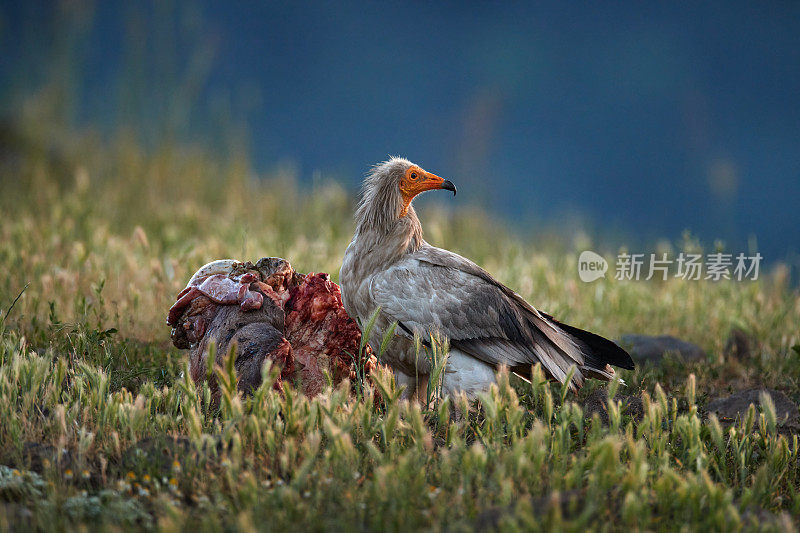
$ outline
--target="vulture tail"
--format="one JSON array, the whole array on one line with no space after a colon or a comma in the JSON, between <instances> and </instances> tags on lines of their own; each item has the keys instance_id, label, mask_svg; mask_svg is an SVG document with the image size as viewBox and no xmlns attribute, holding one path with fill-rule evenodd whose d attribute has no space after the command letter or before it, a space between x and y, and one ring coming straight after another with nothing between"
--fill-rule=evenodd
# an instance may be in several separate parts
<instances>
[{"instance_id":1,"label":"vulture tail","mask_svg":"<svg viewBox=\"0 0 800 533\"><path fill-rule=\"evenodd\" d=\"M610 365L630 370L634 369L634 363L628 352L610 340L588 331L583 330L560 322L547 315L547 318L564 331L574 338L581 347L585 346L587 350L582 350L585 360L585 366L589 369L603 371L606 365Z\"/></svg>"}]
</instances>

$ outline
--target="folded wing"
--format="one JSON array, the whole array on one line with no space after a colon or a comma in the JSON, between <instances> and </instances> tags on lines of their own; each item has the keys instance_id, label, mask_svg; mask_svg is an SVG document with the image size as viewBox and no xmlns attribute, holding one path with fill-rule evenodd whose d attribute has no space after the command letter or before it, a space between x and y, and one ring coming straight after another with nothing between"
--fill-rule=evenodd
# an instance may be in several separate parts
<instances>
[{"instance_id":1,"label":"folded wing","mask_svg":"<svg viewBox=\"0 0 800 533\"><path fill-rule=\"evenodd\" d=\"M448 251L425 245L388 269L373 275L370 284L372 298L390 320L399 322L398 333L407 336L417 335L429 342L431 331L437 331L449 338L451 346L490 364L526 368L538 362L554 378L563 382L572 365L577 369L570 385L573 389L580 387L587 375L612 380L614 372L609 364L633 369L633 363L628 354L612 342L597 335L560 323L548 315L541 313L514 292L500 283L471 261Z\"/></svg>"}]
</instances>

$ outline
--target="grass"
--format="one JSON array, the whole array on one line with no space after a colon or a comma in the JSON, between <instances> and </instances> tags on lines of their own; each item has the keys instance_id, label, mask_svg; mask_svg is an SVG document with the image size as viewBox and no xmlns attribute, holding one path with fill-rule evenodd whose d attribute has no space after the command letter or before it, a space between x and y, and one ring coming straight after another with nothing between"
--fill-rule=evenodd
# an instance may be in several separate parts
<instances>
[{"instance_id":1,"label":"grass","mask_svg":"<svg viewBox=\"0 0 800 533\"><path fill-rule=\"evenodd\" d=\"M800 300L780 265L755 282L579 282L575 267L579 251L599 244L564 245L550 236L513 237L483 213L469 209L447 212L433 206L422 208L427 240L470 256L541 308L565 321L613 337L629 332L675 335L703 346L709 357L690 365L675 359L623 373L626 394L642 394L644 418L637 422L613 396L619 384L609 386L609 424L584 413L582 400L601 384L593 382L576 396L536 375L530 385L505 376L471 411L463 399L434 402L427 408L401 401L390 376L381 372L373 381L383 400L376 403L371 386L357 399L343 386L310 401L290 390L280 396L266 383L250 398L237 397L230 368L216 368L224 392L219 411L211 411L209 390L197 390L187 377L185 355L171 346L164 316L174 297L197 267L213 258L283 256L300 271L327 271L336 279L341 258L352 232L352 193L333 182L310 185L295 182L290 174L254 178L243 158L220 159L190 148L167 147L147 154L126 137L101 140L86 132L41 135L21 130L11 152L0 163L0 270L0 471L0 528L66 529L75 527L168 529L427 530L523 529L550 530L794 529L800 512L799 437L780 428L768 403L731 424L705 414L709 399L748 386L770 386L800 400L800 308ZM753 356L745 362L726 357L724 347L732 327L745 331L754 341ZM679 251L699 248L690 238L658 246Z\"/></svg>"}]
</instances>

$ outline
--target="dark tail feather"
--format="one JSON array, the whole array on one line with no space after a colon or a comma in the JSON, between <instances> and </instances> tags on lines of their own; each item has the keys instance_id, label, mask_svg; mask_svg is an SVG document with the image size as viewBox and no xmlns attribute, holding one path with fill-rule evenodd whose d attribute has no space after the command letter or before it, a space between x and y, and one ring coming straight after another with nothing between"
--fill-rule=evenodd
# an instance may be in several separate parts
<instances>
[{"instance_id":1,"label":"dark tail feather","mask_svg":"<svg viewBox=\"0 0 800 533\"><path fill-rule=\"evenodd\" d=\"M589 349L584 353L586 366L601 369L607 364L630 370L634 369L634 363L628 352L610 340L593 333L562 323L548 315L543 314L546 318L554 323L560 328L575 338L581 343L586 345Z\"/></svg>"}]
</instances>

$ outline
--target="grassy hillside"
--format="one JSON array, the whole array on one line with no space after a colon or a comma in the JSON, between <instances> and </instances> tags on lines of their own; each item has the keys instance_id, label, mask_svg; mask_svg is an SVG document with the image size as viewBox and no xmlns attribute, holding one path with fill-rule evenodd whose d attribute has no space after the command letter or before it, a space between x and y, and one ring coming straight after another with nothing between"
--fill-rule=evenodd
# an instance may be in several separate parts
<instances>
[{"instance_id":1,"label":"grassy hillside","mask_svg":"<svg viewBox=\"0 0 800 533\"><path fill-rule=\"evenodd\" d=\"M642 394L644 418L637 422L614 400L607 425L581 408L597 382L575 396L541 380L530 385L507 379L464 418L448 416L463 404L446 402L433 412L398 401L389 375L376 377L384 403L352 399L343 387L310 401L291 392L281 395L264 386L250 399L235 397L230 380L220 413L208 409L208 391L197 391L183 375L185 355L171 346L165 312L195 269L212 258L283 256L300 271L326 271L335 278L352 230L352 193L334 183L298 184L288 175L252 177L243 158L223 161L196 150L168 147L148 155L127 139L101 140L87 134L37 134L8 128L4 133L0 173L0 414L0 470L0 526L70 527L75 525L172 529L194 527L258 529L563 529L794 528L800 515L799 436L778 426L769 407L731 425L705 415L709 399L755 385L779 389L797 402L800 390L800 302L780 266L755 282L579 282L576 269L577 254L593 242L563 243L549 236L513 237L485 214L456 206L452 212L426 207L421 210L428 240L471 257L538 306L564 321L613 337L630 332L674 335L701 345L709 357L689 365L676 359L624 373L624 394ZM744 361L727 356L724 347L733 327L744 331L753 341L752 357ZM675 252L700 246L688 240L670 245Z\"/></svg>"}]
</instances>

